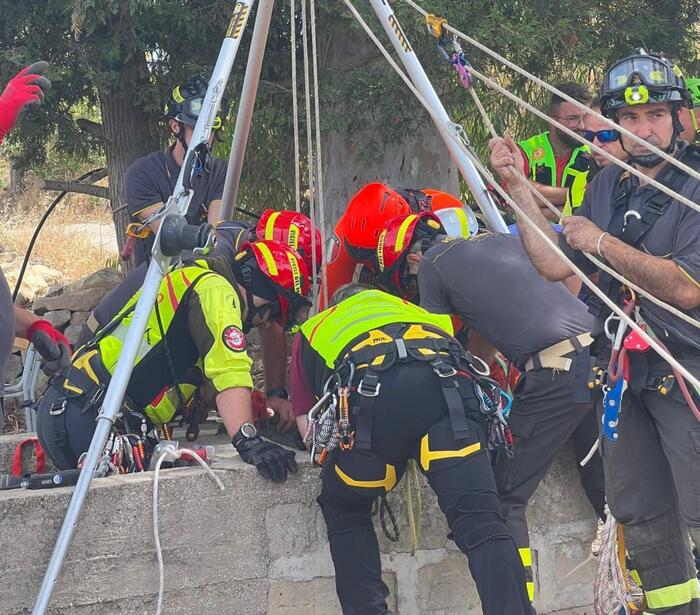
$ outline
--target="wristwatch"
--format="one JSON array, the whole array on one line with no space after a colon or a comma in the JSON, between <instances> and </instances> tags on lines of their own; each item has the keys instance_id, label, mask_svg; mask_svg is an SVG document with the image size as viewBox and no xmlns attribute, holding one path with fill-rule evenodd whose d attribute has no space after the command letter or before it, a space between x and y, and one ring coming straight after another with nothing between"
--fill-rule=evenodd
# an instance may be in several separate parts
<instances>
[{"instance_id":1,"label":"wristwatch","mask_svg":"<svg viewBox=\"0 0 700 615\"><path fill-rule=\"evenodd\" d=\"M289 395L287 390L284 386L280 388L276 388L272 389L266 391L266 397L279 397L285 399L289 399Z\"/></svg>"},{"instance_id":2,"label":"wristwatch","mask_svg":"<svg viewBox=\"0 0 700 615\"><path fill-rule=\"evenodd\" d=\"M257 428L251 423L247 422L242 424L237 433L233 436L232 440L232 444L236 447L244 440L252 439L257 436Z\"/></svg>"}]
</instances>

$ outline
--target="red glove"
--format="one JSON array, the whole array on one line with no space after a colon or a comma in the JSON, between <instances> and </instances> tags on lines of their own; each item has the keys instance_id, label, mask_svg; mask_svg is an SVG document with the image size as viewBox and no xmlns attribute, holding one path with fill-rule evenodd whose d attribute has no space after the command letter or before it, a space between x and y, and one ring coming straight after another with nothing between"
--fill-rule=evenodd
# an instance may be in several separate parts
<instances>
[{"instance_id":1,"label":"red glove","mask_svg":"<svg viewBox=\"0 0 700 615\"><path fill-rule=\"evenodd\" d=\"M71 365L71 345L69 340L46 320L37 320L27 329L27 337L33 344L36 349L45 361L42 369L47 375L51 375Z\"/></svg>"},{"instance_id":2,"label":"red glove","mask_svg":"<svg viewBox=\"0 0 700 615\"><path fill-rule=\"evenodd\" d=\"M44 61L39 61L25 68L8 83L0 98L0 144L5 136L13 127L21 115L26 109L40 105L43 102L45 91L51 88L51 82L41 74L47 69L48 63Z\"/></svg>"}]
</instances>

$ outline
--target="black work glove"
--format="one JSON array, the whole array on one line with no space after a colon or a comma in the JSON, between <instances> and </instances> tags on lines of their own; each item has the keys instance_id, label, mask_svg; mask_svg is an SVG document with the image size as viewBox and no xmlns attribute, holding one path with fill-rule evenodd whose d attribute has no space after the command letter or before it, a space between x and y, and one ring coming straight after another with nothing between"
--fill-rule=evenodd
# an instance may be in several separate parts
<instances>
[{"instance_id":1,"label":"black work glove","mask_svg":"<svg viewBox=\"0 0 700 615\"><path fill-rule=\"evenodd\" d=\"M51 325L48 321L42 320L37 320L28 328L27 336L44 360L42 367L43 372L50 376L71 365L71 352L70 343L68 339Z\"/></svg>"},{"instance_id":2,"label":"black work glove","mask_svg":"<svg viewBox=\"0 0 700 615\"><path fill-rule=\"evenodd\" d=\"M234 446L244 462L255 466L263 477L279 483L284 482L287 478L288 472L297 473L297 464L295 460L295 453L276 444L265 440L258 436L239 440Z\"/></svg>"}]
</instances>

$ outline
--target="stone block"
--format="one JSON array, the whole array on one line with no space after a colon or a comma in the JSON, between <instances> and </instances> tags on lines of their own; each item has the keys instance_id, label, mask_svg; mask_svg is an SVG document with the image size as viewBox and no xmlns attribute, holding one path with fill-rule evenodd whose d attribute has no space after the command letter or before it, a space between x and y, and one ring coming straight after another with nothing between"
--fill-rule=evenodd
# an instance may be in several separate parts
<instances>
[{"instance_id":1,"label":"stone block","mask_svg":"<svg viewBox=\"0 0 700 615\"><path fill-rule=\"evenodd\" d=\"M66 325L70 322L71 318L71 311L64 309L54 311L46 312L43 317L45 319L49 321L55 329L63 330Z\"/></svg>"},{"instance_id":2,"label":"stone block","mask_svg":"<svg viewBox=\"0 0 700 615\"><path fill-rule=\"evenodd\" d=\"M425 565L418 570L418 584L419 614L424 615L476 615L481 612L480 603L474 583L469 572L467 559L463 554L451 552L441 561Z\"/></svg>"},{"instance_id":3,"label":"stone block","mask_svg":"<svg viewBox=\"0 0 700 615\"><path fill-rule=\"evenodd\" d=\"M113 269L105 268L62 288L61 292L51 296L36 298L33 307L34 313L43 314L49 311L66 309L72 311L91 311L106 293L120 283L123 279L120 273Z\"/></svg>"},{"instance_id":4,"label":"stone block","mask_svg":"<svg viewBox=\"0 0 700 615\"><path fill-rule=\"evenodd\" d=\"M325 578L317 578L310 581L296 582L271 580L268 597L268 615L342 615L336 592L334 576ZM383 579L390 591L388 602L389 610L396 611L396 575L392 573L383 573Z\"/></svg>"},{"instance_id":5,"label":"stone block","mask_svg":"<svg viewBox=\"0 0 700 615\"><path fill-rule=\"evenodd\" d=\"M75 346L82 331L83 325L71 324L65 329L64 334L71 342Z\"/></svg>"},{"instance_id":6,"label":"stone block","mask_svg":"<svg viewBox=\"0 0 700 615\"><path fill-rule=\"evenodd\" d=\"M82 326L87 320L91 312L89 311L78 311L72 313L70 323L72 325L78 325Z\"/></svg>"}]
</instances>

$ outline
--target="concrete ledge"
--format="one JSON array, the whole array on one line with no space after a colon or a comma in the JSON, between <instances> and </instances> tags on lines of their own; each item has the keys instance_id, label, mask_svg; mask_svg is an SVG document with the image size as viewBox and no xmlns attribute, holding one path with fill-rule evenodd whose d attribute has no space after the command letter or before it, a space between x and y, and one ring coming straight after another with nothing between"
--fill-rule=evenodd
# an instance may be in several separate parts
<instances>
[{"instance_id":1,"label":"concrete ledge","mask_svg":"<svg viewBox=\"0 0 700 615\"><path fill-rule=\"evenodd\" d=\"M163 471L160 487L160 524L166 576L165 612L174 615L189 613L248 615L333 615L341 613L334 592L333 572L323 520L315 499L319 488L318 471L299 453L300 472L280 487L258 477L254 469L234 458L229 444L219 446L222 456L213 466L227 489L221 493L203 471L189 468ZM85 615L152 612L155 607L157 570L152 531L152 475L142 474L95 480L51 604L51 613ZM567 573L586 558L596 521L581 491L570 450L563 452L532 502L530 515L539 562L539 613L591 614L593 567L591 563L567 579ZM421 549L411 557L400 486L391 499L402 529L401 541L392 544L381 538L385 578L392 591L392 606L403 615L475 615L480 613L476 591L469 575L466 558L446 539L447 529L432 493L424 490ZM71 487L42 492L0 491L0 615L27 613L32 607L68 503Z\"/></svg>"}]
</instances>

